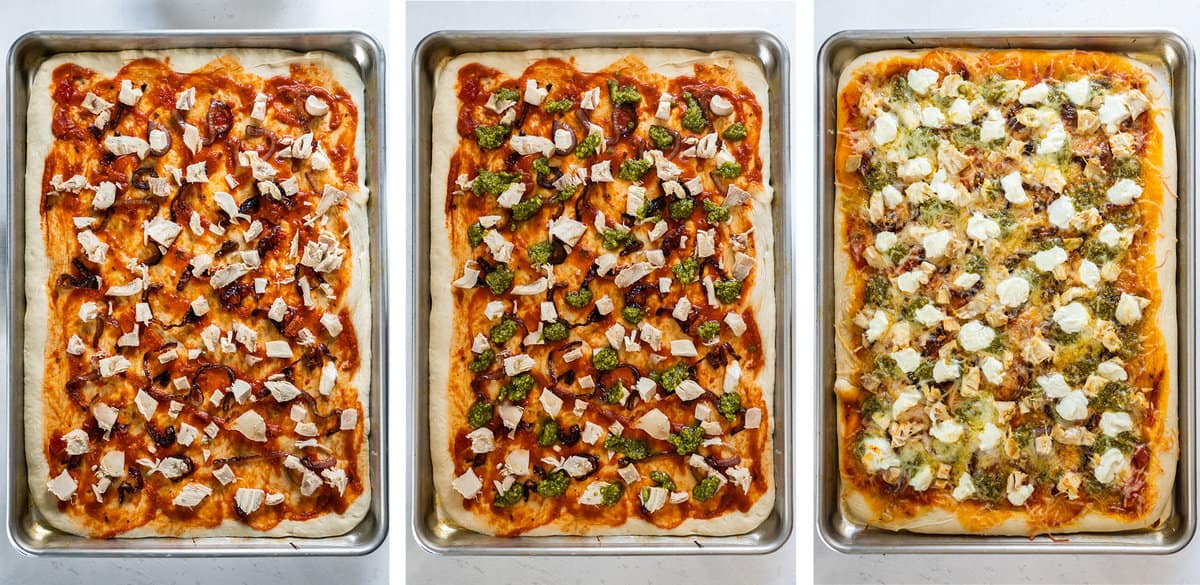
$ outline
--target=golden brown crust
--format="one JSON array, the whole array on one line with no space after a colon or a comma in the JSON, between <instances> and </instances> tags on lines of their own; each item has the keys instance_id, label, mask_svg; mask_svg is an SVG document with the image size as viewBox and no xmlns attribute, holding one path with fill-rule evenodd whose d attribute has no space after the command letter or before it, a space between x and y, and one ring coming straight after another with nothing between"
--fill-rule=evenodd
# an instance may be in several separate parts
<instances>
[{"instance_id":1,"label":"golden brown crust","mask_svg":"<svg viewBox=\"0 0 1200 585\"><path fill-rule=\"evenodd\" d=\"M1109 54L1076 52L929 50L876 52L859 58L843 71L838 94L837 201L834 220L840 244L835 247L835 274L844 275L836 285L838 414L843 510L854 521L887 529L934 533L1023 534L1124 530L1153 526L1168 518L1177 452L1175 356L1175 148L1165 73L1161 65L1148 66L1131 58ZM865 426L859 406L874 393L863 388L862 375L869 370L870 342L864 338L864 325L854 323L865 303L865 281L875 270L863 260L874 233L865 218L863 180L858 168L875 153L864 108L882 104L887 97L864 99L863 93L919 67L931 69L942 77L952 73L976 84L991 74L1024 80L1026 88L1042 80L1072 81L1082 76L1105 79L1117 87L1139 88L1151 104L1144 124L1121 129L1138 137L1142 192L1135 205L1140 229L1116 286L1148 299L1141 331L1142 350L1137 360L1125 363L1131 387L1146 387L1147 406L1140 411L1141 446L1133 451L1132 496L1117 502L1101 503L1092 498L1068 499L1057 485L1039 485L1023 507L971 498L961 501L951 496L959 468L947 481L939 477L928 490L917 492L910 486L887 487L886 480L867 472L854 446ZM1019 399L1028 386L987 387L987 393L1000 392L1007 400ZM956 398L959 382L933 387ZM1057 349L1052 362L1067 354ZM1030 191L1037 202L1044 191ZM1068 460L1060 460L1063 469L1072 468ZM1015 344L1028 344L1027 338L1018 337ZM961 441L973 441L970 429ZM1005 114L1015 117L1020 105ZM959 273L952 262L950 276ZM1021 170L1028 186L1028 169ZM896 452L907 448L902 440Z\"/></svg>"}]
</instances>

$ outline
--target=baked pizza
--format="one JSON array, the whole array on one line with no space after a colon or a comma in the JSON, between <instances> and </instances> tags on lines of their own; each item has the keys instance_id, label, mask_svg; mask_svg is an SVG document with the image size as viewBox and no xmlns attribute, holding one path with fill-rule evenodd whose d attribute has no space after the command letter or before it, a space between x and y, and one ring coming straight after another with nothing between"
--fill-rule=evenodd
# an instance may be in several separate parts
<instances>
[{"instance_id":1,"label":"baked pizza","mask_svg":"<svg viewBox=\"0 0 1200 585\"><path fill-rule=\"evenodd\" d=\"M330 54L275 51L174 50L155 52L83 53L54 56L38 69L29 104L26 214L25 425L30 488L41 515L60 530L96 538L163 536L323 536L345 533L362 519L369 505L367 450L370 344L366 191L362 179L362 83L350 63Z\"/></svg>"},{"instance_id":2,"label":"baked pizza","mask_svg":"<svg viewBox=\"0 0 1200 585\"><path fill-rule=\"evenodd\" d=\"M851 64L842 77L837 100L836 205L837 393L843 511L854 521L879 528L920 532L1024 535L1137 529L1152 526L1168 518L1178 450L1176 415L1175 208L1175 151L1165 69L1115 54L1092 52L930 50L868 54Z\"/></svg>"},{"instance_id":3,"label":"baked pizza","mask_svg":"<svg viewBox=\"0 0 1200 585\"><path fill-rule=\"evenodd\" d=\"M762 69L744 55L671 50L574 50L462 55L440 66L432 124L430 418L433 468L441 519L477 532L507 536L566 534L734 534L751 530L773 509L772 428L774 297L767 91Z\"/></svg>"}]
</instances>

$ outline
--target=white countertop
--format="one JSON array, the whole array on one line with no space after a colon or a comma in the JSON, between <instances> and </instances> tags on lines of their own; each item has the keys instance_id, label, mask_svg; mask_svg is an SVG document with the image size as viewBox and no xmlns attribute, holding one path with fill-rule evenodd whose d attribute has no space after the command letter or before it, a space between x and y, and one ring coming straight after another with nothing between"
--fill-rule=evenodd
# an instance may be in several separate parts
<instances>
[{"instance_id":1,"label":"white countertop","mask_svg":"<svg viewBox=\"0 0 1200 585\"><path fill-rule=\"evenodd\" d=\"M778 551L767 556L609 557L439 557L425 553L407 533L407 581L410 585L476 583L525 585L531 583L586 583L590 585L645 583L653 578L660 583L781 585L794 582L795 537ZM438 30L509 29L583 30L752 28L769 30L789 44L794 40L794 9L791 4L735 3L649 3L611 2L578 4L557 0L549 2L422 3L410 2L407 7L406 48L409 62L414 48L425 35ZM396 522L393 534L401 529ZM539 15L531 19L531 11Z\"/></svg>"},{"instance_id":2,"label":"white countertop","mask_svg":"<svg viewBox=\"0 0 1200 585\"><path fill-rule=\"evenodd\" d=\"M31 30L99 29L126 30L144 29L271 28L352 28L364 30L387 42L387 0L323 2L304 0L265 0L260 2L231 0L110 0L106 2L76 2L57 0L10 0L4 4L4 16L0 20L0 46L6 50L18 36ZM371 584L388 582L388 543L369 556L350 558L208 559L91 559L31 558L18 554L5 537L0 537L0 583L41 584L85 583L222 584ZM7 453L7 433L0 433L0 453ZM0 160L6 160L7 144L0 144ZM6 470L0 469L0 486L7 485ZM7 420L4 403L0 399L0 420ZM6 183L6 164L0 170L0 184Z\"/></svg>"},{"instance_id":3,"label":"white countertop","mask_svg":"<svg viewBox=\"0 0 1200 585\"><path fill-rule=\"evenodd\" d=\"M1186 2L1130 2L1122 0L1093 0L1072 2L1063 0L1009 0L978 2L959 0L860 0L852 4L818 0L814 20L814 52L828 36L845 29L950 28L1139 28L1177 28L1194 43L1200 32L1200 6ZM1040 556L928 555L845 555L832 551L817 539L814 545L815 580L819 583L956 583L979 582L1038 583L1160 583L1200 581L1200 544L1194 542L1180 553L1164 557L1140 556L1089 556L1067 555Z\"/></svg>"}]
</instances>

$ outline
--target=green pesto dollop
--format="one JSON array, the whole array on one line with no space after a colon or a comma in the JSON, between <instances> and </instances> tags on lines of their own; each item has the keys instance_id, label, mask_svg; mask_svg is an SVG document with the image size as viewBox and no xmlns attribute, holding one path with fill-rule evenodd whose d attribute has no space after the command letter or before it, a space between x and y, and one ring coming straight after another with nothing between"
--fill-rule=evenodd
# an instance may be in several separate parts
<instances>
[{"instance_id":1,"label":"green pesto dollop","mask_svg":"<svg viewBox=\"0 0 1200 585\"><path fill-rule=\"evenodd\" d=\"M672 202L669 208L669 214L672 219L679 221L685 220L690 217L694 209L694 202L690 199L683 199Z\"/></svg>"},{"instance_id":2,"label":"green pesto dollop","mask_svg":"<svg viewBox=\"0 0 1200 585\"><path fill-rule=\"evenodd\" d=\"M697 281L700 267L699 263L694 257L690 256L679 263L672 266L672 272L676 280L683 284L689 284Z\"/></svg>"},{"instance_id":3,"label":"green pesto dollop","mask_svg":"<svg viewBox=\"0 0 1200 585\"><path fill-rule=\"evenodd\" d=\"M502 493L498 492L494 501L494 505L499 508L504 508L513 506L521 502L525 496L524 484L515 481L509 488Z\"/></svg>"},{"instance_id":4,"label":"green pesto dollop","mask_svg":"<svg viewBox=\"0 0 1200 585\"><path fill-rule=\"evenodd\" d=\"M730 304L736 302L740 296L742 289L742 283L737 280L719 280L714 283L714 290L716 298L723 304Z\"/></svg>"},{"instance_id":5,"label":"green pesto dollop","mask_svg":"<svg viewBox=\"0 0 1200 585\"><path fill-rule=\"evenodd\" d=\"M544 447L549 447L555 445L558 441L559 427L556 421L546 417L537 431L537 444Z\"/></svg>"},{"instance_id":6,"label":"green pesto dollop","mask_svg":"<svg viewBox=\"0 0 1200 585\"><path fill-rule=\"evenodd\" d=\"M650 449L648 443L641 440L615 435L610 435L605 439L604 446L605 449L621 454L633 461L639 461L650 456Z\"/></svg>"},{"instance_id":7,"label":"green pesto dollop","mask_svg":"<svg viewBox=\"0 0 1200 585\"><path fill-rule=\"evenodd\" d=\"M886 276L877 274L871 276L866 284L865 299L868 304L882 306L889 299L891 286Z\"/></svg>"},{"instance_id":8,"label":"green pesto dollop","mask_svg":"<svg viewBox=\"0 0 1200 585\"><path fill-rule=\"evenodd\" d=\"M695 500L703 502L715 496L720 486L720 479L715 476L710 476L703 479L695 485L692 492L692 496Z\"/></svg>"},{"instance_id":9,"label":"green pesto dollop","mask_svg":"<svg viewBox=\"0 0 1200 585\"><path fill-rule=\"evenodd\" d=\"M485 426L492 420L494 412L493 406L490 402L482 401L477 401L468 409L467 418L471 427L476 429Z\"/></svg>"},{"instance_id":10,"label":"green pesto dollop","mask_svg":"<svg viewBox=\"0 0 1200 585\"><path fill-rule=\"evenodd\" d=\"M605 347L596 351L592 356L592 364L595 369L602 372L611 370L615 368L619 361L617 351L610 347Z\"/></svg>"},{"instance_id":11,"label":"green pesto dollop","mask_svg":"<svg viewBox=\"0 0 1200 585\"><path fill-rule=\"evenodd\" d=\"M512 338L518 329L518 323L510 319L503 319L501 322L495 325L490 330L489 337L493 344L502 345Z\"/></svg>"},{"instance_id":12,"label":"green pesto dollop","mask_svg":"<svg viewBox=\"0 0 1200 585\"><path fill-rule=\"evenodd\" d=\"M678 434L671 434L666 441L675 447L678 455L688 455L696 452L704 440L705 434L703 429L699 425L683 427Z\"/></svg>"},{"instance_id":13,"label":"green pesto dollop","mask_svg":"<svg viewBox=\"0 0 1200 585\"><path fill-rule=\"evenodd\" d=\"M563 98L555 100L548 100L544 102L543 107L547 113L564 113L570 111L573 106L573 101L569 98Z\"/></svg>"},{"instance_id":14,"label":"green pesto dollop","mask_svg":"<svg viewBox=\"0 0 1200 585\"><path fill-rule=\"evenodd\" d=\"M675 482L673 480L669 475L662 471L654 470L649 475L650 480L657 486L673 492L677 489Z\"/></svg>"},{"instance_id":15,"label":"green pesto dollop","mask_svg":"<svg viewBox=\"0 0 1200 585\"><path fill-rule=\"evenodd\" d=\"M497 265L492 271L487 274L485 281L493 293L497 295L503 294L511 289L515 276L513 272L505 265Z\"/></svg>"},{"instance_id":16,"label":"green pesto dollop","mask_svg":"<svg viewBox=\"0 0 1200 585\"><path fill-rule=\"evenodd\" d=\"M549 159L545 157L540 157L532 163L531 167L538 175L549 175L551 171L550 170Z\"/></svg>"},{"instance_id":17,"label":"green pesto dollop","mask_svg":"<svg viewBox=\"0 0 1200 585\"><path fill-rule=\"evenodd\" d=\"M645 158L639 158L623 161L618 172L618 178L628 181L636 181L641 179L652 166L653 162Z\"/></svg>"},{"instance_id":18,"label":"green pesto dollop","mask_svg":"<svg viewBox=\"0 0 1200 585\"><path fill-rule=\"evenodd\" d=\"M722 395L718 401L718 412L723 415L726 420L730 422L735 422L737 413L742 409L742 399L739 393L731 391Z\"/></svg>"},{"instance_id":19,"label":"green pesto dollop","mask_svg":"<svg viewBox=\"0 0 1200 585\"><path fill-rule=\"evenodd\" d=\"M635 306L625 306L622 310L622 319L629 323L635 325L642 321L644 317L645 311L643 308Z\"/></svg>"},{"instance_id":20,"label":"green pesto dollop","mask_svg":"<svg viewBox=\"0 0 1200 585\"><path fill-rule=\"evenodd\" d=\"M533 376L527 372L518 375L510 379L509 383L502 387L499 393L498 398L502 400L507 400L514 403L524 401L535 384Z\"/></svg>"},{"instance_id":21,"label":"green pesto dollop","mask_svg":"<svg viewBox=\"0 0 1200 585\"><path fill-rule=\"evenodd\" d=\"M625 388L623 384L619 379L615 383L603 389L601 396L602 402L609 404L615 404L620 402L625 393Z\"/></svg>"},{"instance_id":22,"label":"green pesto dollop","mask_svg":"<svg viewBox=\"0 0 1200 585\"><path fill-rule=\"evenodd\" d=\"M468 227L468 242L473 247L479 246L483 241L485 231L481 224L475 223Z\"/></svg>"},{"instance_id":23,"label":"green pesto dollop","mask_svg":"<svg viewBox=\"0 0 1200 585\"><path fill-rule=\"evenodd\" d=\"M496 126L477 126L474 131L479 147L484 150L490 150L498 148L503 145L505 140L509 134L509 128L498 125Z\"/></svg>"},{"instance_id":24,"label":"green pesto dollop","mask_svg":"<svg viewBox=\"0 0 1200 585\"><path fill-rule=\"evenodd\" d=\"M696 332L703 341L711 341L719 336L720 330L720 322L713 320L709 320L699 325Z\"/></svg>"},{"instance_id":25,"label":"green pesto dollop","mask_svg":"<svg viewBox=\"0 0 1200 585\"><path fill-rule=\"evenodd\" d=\"M565 324L560 321L556 321L556 322L545 325L543 329L543 340L551 342L565 340L569 335L569 330Z\"/></svg>"},{"instance_id":26,"label":"green pesto dollop","mask_svg":"<svg viewBox=\"0 0 1200 585\"><path fill-rule=\"evenodd\" d=\"M721 178L729 180L735 179L741 175L743 171L743 169L741 165L735 162L726 162L719 165L714 172L715 175Z\"/></svg>"},{"instance_id":27,"label":"green pesto dollop","mask_svg":"<svg viewBox=\"0 0 1200 585\"><path fill-rule=\"evenodd\" d=\"M565 298L566 303L572 308L579 309L589 304L593 298L592 292L587 288L580 288L579 290L566 293Z\"/></svg>"},{"instance_id":28,"label":"green pesto dollop","mask_svg":"<svg viewBox=\"0 0 1200 585\"><path fill-rule=\"evenodd\" d=\"M634 104L642 101L642 96L634 85L619 86L617 82L610 80L608 84L610 95L610 99L614 105Z\"/></svg>"},{"instance_id":29,"label":"green pesto dollop","mask_svg":"<svg viewBox=\"0 0 1200 585\"><path fill-rule=\"evenodd\" d=\"M721 135L723 139L731 141L736 141L745 139L748 133L747 128L740 122L736 122L725 129Z\"/></svg>"},{"instance_id":30,"label":"green pesto dollop","mask_svg":"<svg viewBox=\"0 0 1200 585\"><path fill-rule=\"evenodd\" d=\"M622 230L614 228L611 228L602 230L602 244L605 249L612 250L622 249L634 240L634 234L630 231Z\"/></svg>"},{"instance_id":31,"label":"green pesto dollop","mask_svg":"<svg viewBox=\"0 0 1200 585\"><path fill-rule=\"evenodd\" d=\"M514 221L525 221L530 219L536 215L543 205L543 200L539 197L534 196L519 202L511 208L511 216Z\"/></svg>"},{"instance_id":32,"label":"green pesto dollop","mask_svg":"<svg viewBox=\"0 0 1200 585\"><path fill-rule=\"evenodd\" d=\"M707 214L706 218L711 223L719 223L727 221L730 219L730 211L728 208L706 199L703 203L703 207Z\"/></svg>"},{"instance_id":33,"label":"green pesto dollop","mask_svg":"<svg viewBox=\"0 0 1200 585\"><path fill-rule=\"evenodd\" d=\"M683 93L681 97L687 105L682 120L683 127L693 132L702 132L705 128L707 123L701 104L689 93Z\"/></svg>"},{"instance_id":34,"label":"green pesto dollop","mask_svg":"<svg viewBox=\"0 0 1200 585\"><path fill-rule=\"evenodd\" d=\"M612 506L619 502L625 490L624 482L613 482L601 488L601 503L605 506Z\"/></svg>"},{"instance_id":35,"label":"green pesto dollop","mask_svg":"<svg viewBox=\"0 0 1200 585\"><path fill-rule=\"evenodd\" d=\"M527 255L532 265L536 266L540 266L548 263L553 252L553 247L550 241L543 241L534 244L529 247L527 251Z\"/></svg>"},{"instance_id":36,"label":"green pesto dollop","mask_svg":"<svg viewBox=\"0 0 1200 585\"><path fill-rule=\"evenodd\" d=\"M575 148L574 153L577 158L585 159L596 155L602 139L598 133L591 133L583 140L578 143Z\"/></svg>"},{"instance_id":37,"label":"green pesto dollop","mask_svg":"<svg viewBox=\"0 0 1200 585\"><path fill-rule=\"evenodd\" d=\"M552 473L545 479L538 482L536 489L539 495L548 498L554 498L562 496L568 489L570 482L570 478L565 470L560 469Z\"/></svg>"},{"instance_id":38,"label":"green pesto dollop","mask_svg":"<svg viewBox=\"0 0 1200 585\"><path fill-rule=\"evenodd\" d=\"M496 196L501 194L514 182L518 181L521 177L520 173L498 172L493 172L486 170L480 170L479 174L473 182L472 187L473 192L477 195L482 195L486 194Z\"/></svg>"},{"instance_id":39,"label":"green pesto dollop","mask_svg":"<svg viewBox=\"0 0 1200 585\"><path fill-rule=\"evenodd\" d=\"M663 370L659 375L658 381L667 392L674 392L681 382L687 379L689 375L689 370L686 364L679 362Z\"/></svg>"},{"instance_id":40,"label":"green pesto dollop","mask_svg":"<svg viewBox=\"0 0 1200 585\"><path fill-rule=\"evenodd\" d=\"M494 362L496 355L494 349L488 348L479 354L468 364L468 368L471 372L480 373L490 368Z\"/></svg>"},{"instance_id":41,"label":"green pesto dollop","mask_svg":"<svg viewBox=\"0 0 1200 585\"><path fill-rule=\"evenodd\" d=\"M662 151L666 151L672 147L674 143L674 137L669 130L661 126L653 125L648 129L648 136L656 148Z\"/></svg>"},{"instance_id":42,"label":"green pesto dollop","mask_svg":"<svg viewBox=\"0 0 1200 585\"><path fill-rule=\"evenodd\" d=\"M558 191L553 198L554 202L562 203L571 199L576 193L578 189L578 185L570 185Z\"/></svg>"}]
</instances>

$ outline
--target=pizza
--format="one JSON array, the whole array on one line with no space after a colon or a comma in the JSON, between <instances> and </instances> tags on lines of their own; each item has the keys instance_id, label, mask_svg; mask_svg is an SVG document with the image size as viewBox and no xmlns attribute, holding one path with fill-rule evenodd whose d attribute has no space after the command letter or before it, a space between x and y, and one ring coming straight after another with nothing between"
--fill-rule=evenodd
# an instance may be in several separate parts
<instances>
[{"instance_id":1,"label":"pizza","mask_svg":"<svg viewBox=\"0 0 1200 585\"><path fill-rule=\"evenodd\" d=\"M1168 517L1179 444L1176 417L1175 150L1165 68L1111 53L1067 51L941 50L871 53L852 63L842 76L837 99L836 310L838 429L843 512L860 525L917 532L1021 535L1128 530L1157 526Z\"/></svg>"},{"instance_id":2,"label":"pizza","mask_svg":"<svg viewBox=\"0 0 1200 585\"><path fill-rule=\"evenodd\" d=\"M367 198L363 177L362 82L351 64L330 54L258 50L171 50L167 51L63 54L47 60L37 71L29 105L26 198L25 432L31 496L44 519L60 530L90 537L325 536L346 533L364 517L370 502L367 459L370 318Z\"/></svg>"},{"instance_id":3,"label":"pizza","mask_svg":"<svg viewBox=\"0 0 1200 585\"><path fill-rule=\"evenodd\" d=\"M433 114L431 236L430 439L439 514L443 521L477 532L498 535L736 534L751 530L766 518L773 506L772 433L774 302L767 89L761 67L743 55L670 50L605 50L464 54L439 67Z\"/></svg>"}]
</instances>

